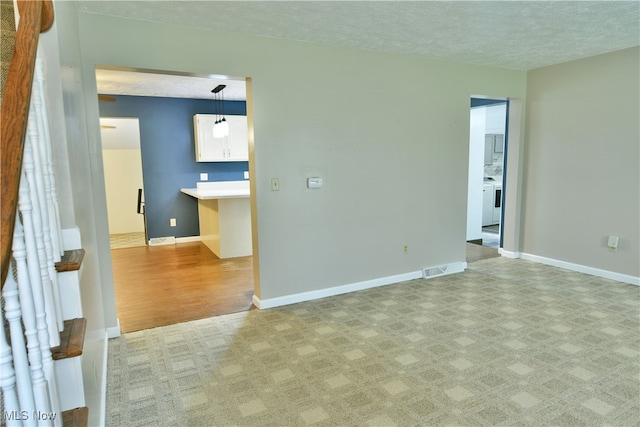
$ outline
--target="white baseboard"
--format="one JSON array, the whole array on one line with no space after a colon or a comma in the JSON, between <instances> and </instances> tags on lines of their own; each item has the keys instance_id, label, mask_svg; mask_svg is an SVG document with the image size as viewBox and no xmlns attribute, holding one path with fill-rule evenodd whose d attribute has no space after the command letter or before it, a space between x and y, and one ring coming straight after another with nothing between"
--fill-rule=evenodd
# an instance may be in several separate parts
<instances>
[{"instance_id":1,"label":"white baseboard","mask_svg":"<svg viewBox=\"0 0 640 427\"><path fill-rule=\"evenodd\" d=\"M501 256L512 259L516 259L521 258L521 254L522 253L518 252L507 251L502 248L499 248L498 251Z\"/></svg>"},{"instance_id":2,"label":"white baseboard","mask_svg":"<svg viewBox=\"0 0 640 427\"><path fill-rule=\"evenodd\" d=\"M279 297L266 299L261 299L254 295L253 300L254 305L260 309L266 309L319 299L372 288L389 285L419 278L423 278L423 270L411 272L390 276L359 282L319 290L306 292ZM445 265L440 267L446 271L438 275L439 276L463 272L466 267L466 263L460 262ZM431 276L428 278L437 277L438 276Z\"/></svg>"},{"instance_id":3,"label":"white baseboard","mask_svg":"<svg viewBox=\"0 0 640 427\"><path fill-rule=\"evenodd\" d=\"M531 261L553 266L577 272L588 274L595 276L617 281L633 285L640 286L640 277L636 277L619 273L587 266L549 258L525 253L520 254L520 258Z\"/></svg>"},{"instance_id":4,"label":"white baseboard","mask_svg":"<svg viewBox=\"0 0 640 427\"><path fill-rule=\"evenodd\" d=\"M153 238L149 239L148 244L150 246L173 245L173 244L182 243L202 241L200 236L193 236L181 237L177 238L174 236L166 236L164 237Z\"/></svg>"},{"instance_id":5,"label":"white baseboard","mask_svg":"<svg viewBox=\"0 0 640 427\"><path fill-rule=\"evenodd\" d=\"M119 337L121 334L121 330L119 318L116 318L117 323L116 326L110 327L105 330L107 330L107 334L109 339Z\"/></svg>"},{"instance_id":6,"label":"white baseboard","mask_svg":"<svg viewBox=\"0 0 640 427\"><path fill-rule=\"evenodd\" d=\"M175 239L175 242L178 243L184 243L201 241L201 237L199 236L189 236L187 237L180 237Z\"/></svg>"}]
</instances>

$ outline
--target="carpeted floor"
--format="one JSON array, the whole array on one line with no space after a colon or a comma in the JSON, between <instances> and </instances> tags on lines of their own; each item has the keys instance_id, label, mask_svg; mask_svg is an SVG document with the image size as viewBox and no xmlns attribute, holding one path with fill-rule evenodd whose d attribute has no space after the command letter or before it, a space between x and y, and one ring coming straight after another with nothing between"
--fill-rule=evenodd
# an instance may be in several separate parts
<instances>
[{"instance_id":1,"label":"carpeted floor","mask_svg":"<svg viewBox=\"0 0 640 427\"><path fill-rule=\"evenodd\" d=\"M456 425L469 426L637 426L640 414L639 287L624 284L521 260L494 258L472 263L465 273L398 284L264 311L256 310L132 333L110 340L108 369L107 420L108 426L263 426L327 425L426 426Z\"/></svg>"}]
</instances>

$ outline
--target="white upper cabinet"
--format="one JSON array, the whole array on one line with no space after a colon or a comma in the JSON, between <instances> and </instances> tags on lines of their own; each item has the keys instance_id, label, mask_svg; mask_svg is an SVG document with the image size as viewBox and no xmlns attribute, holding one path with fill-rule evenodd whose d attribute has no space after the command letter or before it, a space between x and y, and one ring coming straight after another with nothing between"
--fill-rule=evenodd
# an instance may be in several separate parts
<instances>
[{"instance_id":1,"label":"white upper cabinet","mask_svg":"<svg viewBox=\"0 0 640 427\"><path fill-rule=\"evenodd\" d=\"M195 114L194 119L195 149L197 162L216 162L239 161L248 161L248 137L247 120L246 116L226 115L225 118L229 125L229 135L221 138L213 138L213 126L218 116L209 114Z\"/></svg>"}]
</instances>

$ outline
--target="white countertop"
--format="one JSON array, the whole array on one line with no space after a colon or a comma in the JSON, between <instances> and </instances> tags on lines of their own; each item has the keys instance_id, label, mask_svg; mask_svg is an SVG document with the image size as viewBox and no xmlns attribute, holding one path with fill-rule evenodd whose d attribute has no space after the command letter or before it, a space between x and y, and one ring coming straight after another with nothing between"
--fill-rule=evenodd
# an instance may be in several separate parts
<instances>
[{"instance_id":1,"label":"white countertop","mask_svg":"<svg viewBox=\"0 0 640 427\"><path fill-rule=\"evenodd\" d=\"M239 198L246 198L250 197L249 182L248 180L245 181L231 181L209 182L198 182L196 188L182 188L180 192L201 200L214 199Z\"/></svg>"}]
</instances>

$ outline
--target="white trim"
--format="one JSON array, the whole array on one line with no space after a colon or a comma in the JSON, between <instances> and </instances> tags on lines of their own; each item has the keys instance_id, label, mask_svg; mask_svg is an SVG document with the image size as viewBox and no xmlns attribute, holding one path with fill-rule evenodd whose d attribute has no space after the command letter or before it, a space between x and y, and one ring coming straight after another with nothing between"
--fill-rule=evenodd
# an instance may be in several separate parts
<instances>
[{"instance_id":1,"label":"white trim","mask_svg":"<svg viewBox=\"0 0 640 427\"><path fill-rule=\"evenodd\" d=\"M115 338L120 336L121 334L121 330L119 318L116 318L117 323L116 326L106 328L108 338Z\"/></svg>"},{"instance_id":2,"label":"white trim","mask_svg":"<svg viewBox=\"0 0 640 427\"><path fill-rule=\"evenodd\" d=\"M518 252L507 251L502 248L499 248L498 251L501 256L512 259L516 259L521 258L522 253Z\"/></svg>"},{"instance_id":3,"label":"white trim","mask_svg":"<svg viewBox=\"0 0 640 427\"><path fill-rule=\"evenodd\" d=\"M633 285L640 286L640 277L636 277L619 273L587 266L549 258L530 254L522 253L520 258L527 260L553 266L566 269L577 272L589 274L595 276L617 281Z\"/></svg>"},{"instance_id":4,"label":"white trim","mask_svg":"<svg viewBox=\"0 0 640 427\"><path fill-rule=\"evenodd\" d=\"M254 294L253 299L253 304L260 309L267 309L296 303L314 300L337 295L398 283L420 278L423 278L423 270L411 272L390 276L349 284L323 289L266 299L261 299ZM443 266L447 271L439 276L462 272L466 267L466 263L462 262L457 262Z\"/></svg>"},{"instance_id":5,"label":"white trim","mask_svg":"<svg viewBox=\"0 0 640 427\"><path fill-rule=\"evenodd\" d=\"M106 408L108 356L108 334L105 328L93 331L87 331L85 339L82 357L82 368L84 384L84 390L85 404L89 409L89 416L88 425L93 426L104 426L106 418Z\"/></svg>"},{"instance_id":6,"label":"white trim","mask_svg":"<svg viewBox=\"0 0 640 427\"><path fill-rule=\"evenodd\" d=\"M182 243L194 242L201 241L201 236L193 236L181 237L177 238L174 236L164 236L166 237L153 238L149 239L148 244L150 246L173 245L173 244Z\"/></svg>"},{"instance_id":7,"label":"white trim","mask_svg":"<svg viewBox=\"0 0 640 427\"><path fill-rule=\"evenodd\" d=\"M76 226L71 228L61 230L62 236L63 250L74 250L82 248L80 229Z\"/></svg>"},{"instance_id":8,"label":"white trim","mask_svg":"<svg viewBox=\"0 0 640 427\"><path fill-rule=\"evenodd\" d=\"M100 403L101 401L100 410L100 425L105 427L106 423L106 408L107 386L108 352L108 343L109 333L106 333L104 337L103 355L102 378L101 386ZM118 330L120 330L119 319L118 320Z\"/></svg>"},{"instance_id":9,"label":"white trim","mask_svg":"<svg viewBox=\"0 0 640 427\"><path fill-rule=\"evenodd\" d=\"M181 243L196 242L201 241L201 237L199 236L188 236L186 237L180 237L175 239L175 243Z\"/></svg>"}]
</instances>

